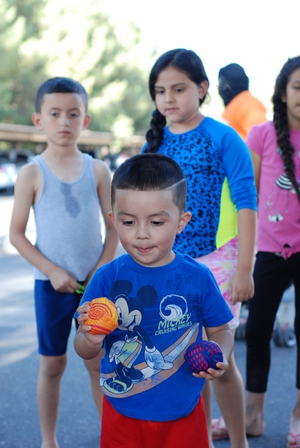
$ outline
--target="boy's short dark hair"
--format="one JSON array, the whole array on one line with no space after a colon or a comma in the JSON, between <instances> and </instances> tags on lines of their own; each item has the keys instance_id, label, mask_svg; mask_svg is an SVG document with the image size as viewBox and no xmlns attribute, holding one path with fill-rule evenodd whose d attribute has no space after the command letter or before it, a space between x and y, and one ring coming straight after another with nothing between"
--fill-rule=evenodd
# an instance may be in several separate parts
<instances>
[{"instance_id":1,"label":"boy's short dark hair","mask_svg":"<svg viewBox=\"0 0 300 448\"><path fill-rule=\"evenodd\" d=\"M83 86L78 82L72 79L64 77L54 77L56 78L51 78L44 82L39 88L36 95L35 108L36 112L41 113L41 107L43 103L44 96L45 94L60 93L75 93L81 95L87 110L88 108L88 97L86 92Z\"/></svg>"},{"instance_id":2,"label":"boy's short dark hair","mask_svg":"<svg viewBox=\"0 0 300 448\"><path fill-rule=\"evenodd\" d=\"M111 197L112 207L115 203L115 193L117 189L124 190L154 191L161 190L173 187L172 192L174 204L179 208L180 213L185 212L187 185L184 173L180 166L172 159L164 155L155 153L145 154L145 153L131 157L121 164L114 174L111 187Z\"/></svg>"}]
</instances>

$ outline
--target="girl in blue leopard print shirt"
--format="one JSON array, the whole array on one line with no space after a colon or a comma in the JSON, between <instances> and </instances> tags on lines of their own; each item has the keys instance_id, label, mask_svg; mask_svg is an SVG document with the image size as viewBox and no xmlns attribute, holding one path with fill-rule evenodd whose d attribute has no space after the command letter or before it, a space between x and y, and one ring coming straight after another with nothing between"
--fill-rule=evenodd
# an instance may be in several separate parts
<instances>
[{"instance_id":1,"label":"girl in blue leopard print shirt","mask_svg":"<svg viewBox=\"0 0 300 448\"><path fill-rule=\"evenodd\" d=\"M149 83L150 94L156 106L152 115L151 128L146 135L147 142L142 151L149 153L159 152L176 160L184 170L188 186L187 210L191 211L193 216L186 228L176 239L174 249L177 253L185 253L205 264L211 269L217 281L224 298L228 303L235 317L231 322L232 333L239 324L239 314L241 303L252 297L254 292L252 273L255 245L257 200L253 169L250 154L244 142L232 128L203 115L199 108L205 99L209 85L209 81L200 58L192 50L176 49L165 53L155 63L150 74ZM248 448L245 429L244 390L242 378L232 354L227 373L213 383L214 392L226 424L231 445ZM211 390L207 383L203 392L206 410L210 447L213 447L211 428Z\"/></svg>"}]
</instances>

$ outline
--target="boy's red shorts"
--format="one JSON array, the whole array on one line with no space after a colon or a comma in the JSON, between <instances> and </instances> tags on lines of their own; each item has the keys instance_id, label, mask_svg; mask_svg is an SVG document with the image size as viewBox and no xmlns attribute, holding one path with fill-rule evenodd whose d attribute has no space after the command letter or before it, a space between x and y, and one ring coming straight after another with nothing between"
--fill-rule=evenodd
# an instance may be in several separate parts
<instances>
[{"instance_id":1,"label":"boy's red shorts","mask_svg":"<svg viewBox=\"0 0 300 448\"><path fill-rule=\"evenodd\" d=\"M154 448L180 448L184 447L207 448L209 447L207 432L205 410L202 396L192 413L185 417L174 421L156 422L141 420L126 417L118 413L104 395L103 406L103 412L101 428L100 448Z\"/></svg>"}]
</instances>

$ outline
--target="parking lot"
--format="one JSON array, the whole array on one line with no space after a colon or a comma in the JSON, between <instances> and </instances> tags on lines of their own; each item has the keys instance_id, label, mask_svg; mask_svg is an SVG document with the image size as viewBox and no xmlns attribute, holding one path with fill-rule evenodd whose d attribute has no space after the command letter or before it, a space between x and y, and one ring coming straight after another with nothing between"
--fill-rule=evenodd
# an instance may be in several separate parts
<instances>
[{"instance_id":1,"label":"parking lot","mask_svg":"<svg viewBox=\"0 0 300 448\"><path fill-rule=\"evenodd\" d=\"M0 329L0 381L1 385L0 428L0 445L9 448L39 448L41 443L36 396L36 383L39 361L37 346L33 294L33 269L15 250L9 243L8 236L9 221L13 203L13 195L1 191L0 196ZM81 359L75 353L72 342L75 333L73 328L68 347L68 365L62 381L58 428L58 438L61 448L99 448L100 428L96 410L91 393L88 374ZM276 346L272 341L272 363L265 410L266 416L266 431L262 437L249 439L250 448L285 448L290 415L296 398L295 380L296 360L296 347ZM242 339L235 342L235 358L244 379L245 377L245 343ZM27 231L28 236L34 241L35 231L33 218L31 214ZM228 440L215 442L215 448L229 448L230 444ZM291 307L293 303L292 291L289 292L284 301ZM217 405L213 400L214 418L220 415Z\"/></svg>"}]
</instances>

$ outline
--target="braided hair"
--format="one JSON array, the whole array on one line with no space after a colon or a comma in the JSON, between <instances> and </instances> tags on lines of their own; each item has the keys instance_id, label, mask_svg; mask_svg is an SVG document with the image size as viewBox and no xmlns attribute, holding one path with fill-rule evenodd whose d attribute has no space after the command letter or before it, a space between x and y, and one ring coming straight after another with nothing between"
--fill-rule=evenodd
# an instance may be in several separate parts
<instances>
[{"instance_id":1,"label":"braided hair","mask_svg":"<svg viewBox=\"0 0 300 448\"><path fill-rule=\"evenodd\" d=\"M175 49L167 52L158 58L151 71L149 79L149 89L151 98L155 103L155 84L160 72L170 66L171 66L186 74L189 78L199 86L204 81L210 82L209 81L202 62L198 55L191 50L181 49ZM163 131L166 124L166 118L156 108L152 114L152 119L150 123L150 128L146 134L146 139L148 144L145 150L146 153L153 153L157 152L161 143L163 135ZM199 101L199 107L205 99L206 95Z\"/></svg>"},{"instance_id":2,"label":"braided hair","mask_svg":"<svg viewBox=\"0 0 300 448\"><path fill-rule=\"evenodd\" d=\"M291 58L283 66L276 80L274 92L272 99L274 110L274 115L273 120L277 138L277 142L281 151L280 153L285 167L285 172L292 184L297 194L300 203L300 191L298 182L295 176L295 168L294 157L295 150L290 141L290 132L287 111L287 103L282 99L286 94L286 88L291 76L292 72L300 67L300 56Z\"/></svg>"}]
</instances>

